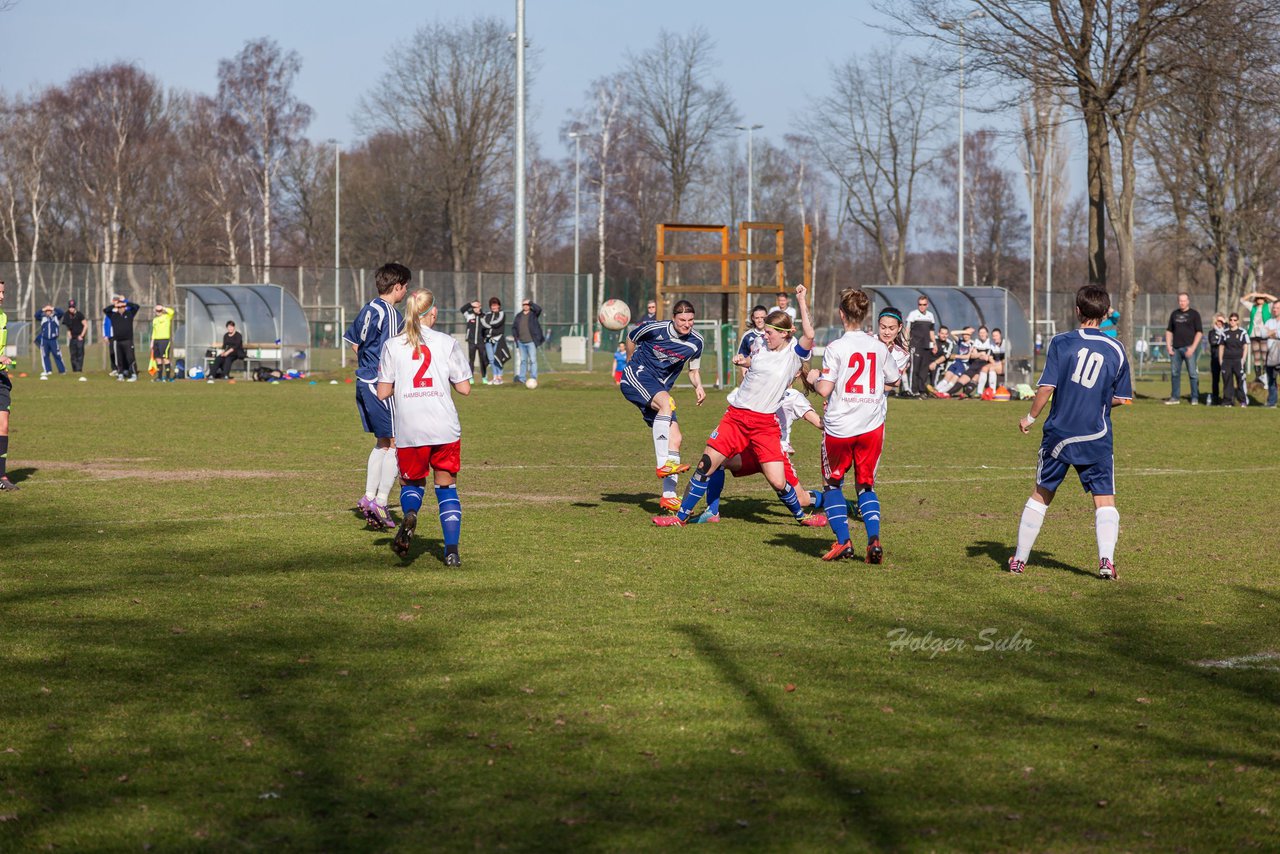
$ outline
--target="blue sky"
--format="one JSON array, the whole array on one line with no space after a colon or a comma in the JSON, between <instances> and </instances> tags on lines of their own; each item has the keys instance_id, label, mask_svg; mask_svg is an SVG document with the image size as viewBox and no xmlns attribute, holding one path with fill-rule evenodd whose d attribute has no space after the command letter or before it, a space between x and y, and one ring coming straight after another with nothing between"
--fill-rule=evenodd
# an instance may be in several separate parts
<instances>
[{"instance_id":1,"label":"blue sky","mask_svg":"<svg viewBox=\"0 0 1280 854\"><path fill-rule=\"evenodd\" d=\"M399 46L424 22L462 20L482 13L515 23L515 0L366 0L359 2L276 0L219 0L212 2L161 0L20 0L0 17L5 52L0 53L0 87L11 93L64 82L77 70L121 60L136 62L168 86L213 93L218 59L233 57L247 40L267 35L304 58L297 94L317 111L309 135L318 140L334 137L345 143L357 136L351 117L361 96L372 88ZM701 24L716 42L720 77L728 83L747 122L764 124L763 136L779 138L791 129L793 117L807 98L825 89L830 65L887 40L871 23L883 20L865 0L810 0L789 4L723 0L647 0L643 3L614 0L526 0L526 30L531 43L541 49L541 72L530 91L531 123L547 154L559 154L557 132L568 110L581 104L588 82L622 67L627 51L641 51L653 43L662 26L678 31ZM982 122L971 115L972 128Z\"/></svg>"}]
</instances>

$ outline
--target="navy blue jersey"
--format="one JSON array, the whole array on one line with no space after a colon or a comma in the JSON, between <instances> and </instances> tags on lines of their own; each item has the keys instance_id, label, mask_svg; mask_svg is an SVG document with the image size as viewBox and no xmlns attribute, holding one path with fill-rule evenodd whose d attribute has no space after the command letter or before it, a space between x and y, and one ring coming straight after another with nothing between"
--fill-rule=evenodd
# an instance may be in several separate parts
<instances>
[{"instance_id":1,"label":"navy blue jersey","mask_svg":"<svg viewBox=\"0 0 1280 854\"><path fill-rule=\"evenodd\" d=\"M344 336L344 340L357 347L357 361L356 378L371 384L377 381L379 363L384 342L403 332L403 320L397 309L378 297L363 307Z\"/></svg>"},{"instance_id":2,"label":"navy blue jersey","mask_svg":"<svg viewBox=\"0 0 1280 854\"><path fill-rule=\"evenodd\" d=\"M1129 365L1123 348L1116 340L1092 327L1056 335L1051 341L1039 385L1054 387L1051 412L1044 426L1043 448L1045 455L1075 465L1084 465L1110 459L1113 453L1111 417L1112 398L1133 399Z\"/></svg>"},{"instance_id":3,"label":"navy blue jersey","mask_svg":"<svg viewBox=\"0 0 1280 854\"><path fill-rule=\"evenodd\" d=\"M673 323L669 321L654 321L632 328L628 338L636 345L628 364L628 370L642 380L655 381L666 389L670 389L681 370L689 360L699 358L703 348L703 339L695 330L683 337L677 335Z\"/></svg>"},{"instance_id":4,"label":"navy blue jersey","mask_svg":"<svg viewBox=\"0 0 1280 854\"><path fill-rule=\"evenodd\" d=\"M753 328L746 331L742 338L737 352L745 357L750 358L759 350L766 346L764 332Z\"/></svg>"}]
</instances>

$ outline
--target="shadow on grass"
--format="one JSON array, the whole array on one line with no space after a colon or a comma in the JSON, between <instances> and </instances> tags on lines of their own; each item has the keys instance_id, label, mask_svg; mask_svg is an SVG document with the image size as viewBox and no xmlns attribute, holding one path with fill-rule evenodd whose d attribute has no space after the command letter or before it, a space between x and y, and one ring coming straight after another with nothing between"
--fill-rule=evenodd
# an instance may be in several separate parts
<instances>
[{"instance_id":1,"label":"shadow on grass","mask_svg":"<svg viewBox=\"0 0 1280 854\"><path fill-rule=\"evenodd\" d=\"M1011 546L1007 542L987 541L979 541L966 546L966 552L970 558L986 556L1002 571L1007 571L1007 562L1012 553ZM1028 568L1043 568L1060 570L1092 578L1097 573L1068 564L1047 556L1044 552L1037 551L1033 549L1027 563Z\"/></svg>"},{"instance_id":2,"label":"shadow on grass","mask_svg":"<svg viewBox=\"0 0 1280 854\"><path fill-rule=\"evenodd\" d=\"M831 800L838 804L850 831L860 835L868 847L880 850L897 850L901 844L874 797L855 781L846 778L842 771L828 760L827 755L810 740L776 700L766 695L755 679L751 678L705 627L685 624L675 628L689 639L698 655L715 669L726 683L742 693L757 718L767 725L769 730L821 784Z\"/></svg>"},{"instance_id":3,"label":"shadow on grass","mask_svg":"<svg viewBox=\"0 0 1280 854\"><path fill-rule=\"evenodd\" d=\"M13 483L18 484L30 479L39 469L35 467L27 467L23 468L9 469L6 474Z\"/></svg>"},{"instance_id":4,"label":"shadow on grass","mask_svg":"<svg viewBox=\"0 0 1280 854\"><path fill-rule=\"evenodd\" d=\"M834 538L823 533L820 529L812 529L819 533L802 533L798 531L776 534L768 541L768 545L782 546L809 557L820 558L830 547L830 541Z\"/></svg>"}]
</instances>

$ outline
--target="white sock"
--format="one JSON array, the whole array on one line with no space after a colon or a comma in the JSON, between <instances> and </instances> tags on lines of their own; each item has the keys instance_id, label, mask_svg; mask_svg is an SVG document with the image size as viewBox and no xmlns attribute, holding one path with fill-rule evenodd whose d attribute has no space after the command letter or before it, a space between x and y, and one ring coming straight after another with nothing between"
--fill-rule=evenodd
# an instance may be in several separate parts
<instances>
[{"instance_id":1,"label":"white sock","mask_svg":"<svg viewBox=\"0 0 1280 854\"><path fill-rule=\"evenodd\" d=\"M975 388L975 395L980 396L986 387L989 374L985 371L981 371L978 376Z\"/></svg>"},{"instance_id":2,"label":"white sock","mask_svg":"<svg viewBox=\"0 0 1280 854\"><path fill-rule=\"evenodd\" d=\"M657 415L654 420L652 428L652 434L657 467L660 467L666 463L669 455L669 438L671 430L671 420L670 416Z\"/></svg>"},{"instance_id":3,"label":"white sock","mask_svg":"<svg viewBox=\"0 0 1280 854\"><path fill-rule=\"evenodd\" d=\"M398 464L394 447L384 450L379 481L375 500L379 504L385 506L388 500L390 491L394 485L398 472Z\"/></svg>"},{"instance_id":4,"label":"white sock","mask_svg":"<svg viewBox=\"0 0 1280 854\"><path fill-rule=\"evenodd\" d=\"M382 457L383 453L382 449L375 446L371 452L367 462L365 498L372 500L375 498L381 477Z\"/></svg>"},{"instance_id":5,"label":"white sock","mask_svg":"<svg viewBox=\"0 0 1280 854\"><path fill-rule=\"evenodd\" d=\"M955 384L944 379L936 385L936 390L940 393L947 393L953 386Z\"/></svg>"},{"instance_id":6,"label":"white sock","mask_svg":"<svg viewBox=\"0 0 1280 854\"><path fill-rule=\"evenodd\" d=\"M1028 559L1043 523L1047 506L1030 497L1026 502L1020 521L1015 559L1025 563Z\"/></svg>"},{"instance_id":7,"label":"white sock","mask_svg":"<svg viewBox=\"0 0 1280 854\"><path fill-rule=\"evenodd\" d=\"M1108 506L1097 508L1095 516L1095 522L1100 560L1105 559L1114 562L1114 552L1119 532L1119 517L1118 508Z\"/></svg>"},{"instance_id":8,"label":"white sock","mask_svg":"<svg viewBox=\"0 0 1280 854\"><path fill-rule=\"evenodd\" d=\"M678 479L677 475L672 474L664 477L662 484L662 493L663 497L676 497L676 488Z\"/></svg>"}]
</instances>

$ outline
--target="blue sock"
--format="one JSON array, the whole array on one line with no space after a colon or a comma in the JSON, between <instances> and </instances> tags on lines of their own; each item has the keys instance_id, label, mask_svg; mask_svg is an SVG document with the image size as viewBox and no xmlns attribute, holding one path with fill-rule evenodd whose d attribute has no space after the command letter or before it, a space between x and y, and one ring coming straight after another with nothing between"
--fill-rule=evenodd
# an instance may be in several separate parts
<instances>
[{"instance_id":1,"label":"blue sock","mask_svg":"<svg viewBox=\"0 0 1280 854\"><path fill-rule=\"evenodd\" d=\"M858 494L857 499L858 506L866 531L869 540L873 538L878 538L880 533L880 504L876 493L872 490L867 490Z\"/></svg>"},{"instance_id":2,"label":"blue sock","mask_svg":"<svg viewBox=\"0 0 1280 854\"><path fill-rule=\"evenodd\" d=\"M689 482L685 494L682 499L681 505L676 515L683 522L688 520L693 510L706 493L709 485L709 477L700 473L695 473Z\"/></svg>"},{"instance_id":3,"label":"blue sock","mask_svg":"<svg viewBox=\"0 0 1280 854\"><path fill-rule=\"evenodd\" d=\"M823 501L829 525L839 543L848 543L850 538L846 500L839 487L832 486L827 489Z\"/></svg>"},{"instance_id":4,"label":"blue sock","mask_svg":"<svg viewBox=\"0 0 1280 854\"><path fill-rule=\"evenodd\" d=\"M459 545L462 516L461 504L458 496L456 486L435 486L435 492L444 541L446 548Z\"/></svg>"},{"instance_id":5,"label":"blue sock","mask_svg":"<svg viewBox=\"0 0 1280 854\"><path fill-rule=\"evenodd\" d=\"M414 512L418 512L423 502L425 490L422 485L402 484L400 495L400 505L403 513Z\"/></svg>"},{"instance_id":6,"label":"blue sock","mask_svg":"<svg viewBox=\"0 0 1280 854\"><path fill-rule=\"evenodd\" d=\"M708 511L713 515L719 515L719 504L725 481L725 469L719 468L711 475L706 493L706 498Z\"/></svg>"},{"instance_id":7,"label":"blue sock","mask_svg":"<svg viewBox=\"0 0 1280 854\"><path fill-rule=\"evenodd\" d=\"M816 511L822 508L824 504L824 498L823 493L815 491L808 491L811 498L811 510Z\"/></svg>"},{"instance_id":8,"label":"blue sock","mask_svg":"<svg viewBox=\"0 0 1280 854\"><path fill-rule=\"evenodd\" d=\"M792 485L788 483L783 490L777 491L778 496L796 519L802 519L804 515L803 510L799 502L799 497Z\"/></svg>"}]
</instances>

